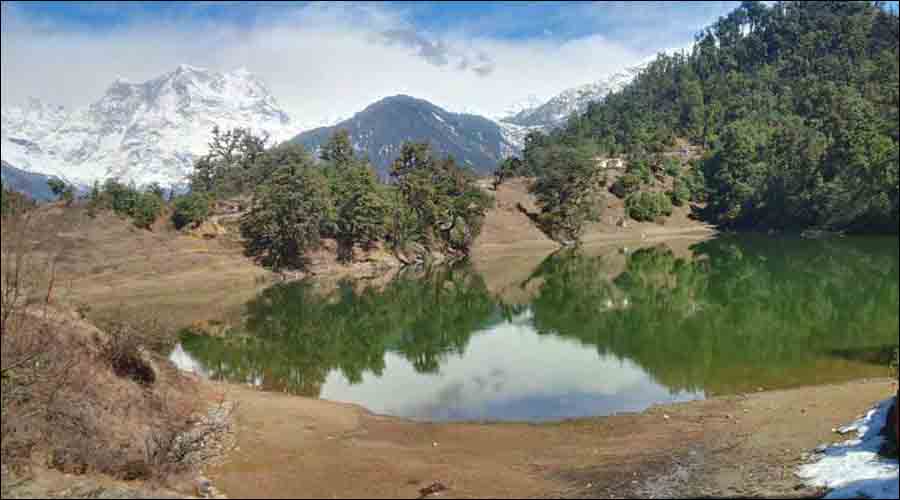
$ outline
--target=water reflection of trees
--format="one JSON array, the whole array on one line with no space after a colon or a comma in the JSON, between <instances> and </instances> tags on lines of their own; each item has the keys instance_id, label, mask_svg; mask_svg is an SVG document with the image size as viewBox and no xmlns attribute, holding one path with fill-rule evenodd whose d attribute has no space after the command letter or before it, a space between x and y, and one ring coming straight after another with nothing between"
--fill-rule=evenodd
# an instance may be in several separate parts
<instances>
[{"instance_id":1,"label":"water reflection of trees","mask_svg":"<svg viewBox=\"0 0 900 500\"><path fill-rule=\"evenodd\" d=\"M604 259L563 253L545 261L532 277L544 280L533 305L535 325L540 333L576 338L601 352L636 361L671 389L728 391L749 389L749 385L767 380L777 384L806 383L842 375L822 372L822 359L840 350L875 350L898 343L898 240L864 240L820 242L741 237L720 239L696 245L693 261L680 259L664 247L639 250L629 257L626 271L615 278L606 278Z\"/></svg>"},{"instance_id":2,"label":"water reflection of trees","mask_svg":"<svg viewBox=\"0 0 900 500\"><path fill-rule=\"evenodd\" d=\"M330 372L337 370L352 383L360 383L367 372L380 377L385 368L385 353L390 350L403 356L421 373L437 373L445 356L463 353L472 334L493 317L495 308L483 280L468 268L439 269L421 276L401 276L382 287L361 287L359 283L343 282L334 292L324 293L311 281L277 286L265 291L248 305L245 331L235 332L225 340L185 335L183 346L217 378L255 383L267 389L317 397Z\"/></svg>"},{"instance_id":3,"label":"water reflection of trees","mask_svg":"<svg viewBox=\"0 0 900 500\"><path fill-rule=\"evenodd\" d=\"M314 283L297 283L270 288L248 305L245 328L224 340L186 336L183 346L216 377L258 383L267 389L317 397L328 375L337 370L352 383L360 383L365 374L382 375L387 350L403 356L421 373L436 373L449 355L463 354L473 333L502 320L512 321L530 308L537 333L575 339L601 353L637 362L661 383L674 390L726 392L844 380L858 375L866 362L897 343L900 277L897 240L859 239L824 242L741 237L719 239L694 246L694 259L677 258L667 247L643 249L628 256L625 272L614 274L607 259L563 252L544 261L523 286L536 285L536 295L529 306L505 306L494 301L481 277L468 268L444 269L417 276L402 276L380 287L348 282L325 294Z\"/></svg>"}]
</instances>

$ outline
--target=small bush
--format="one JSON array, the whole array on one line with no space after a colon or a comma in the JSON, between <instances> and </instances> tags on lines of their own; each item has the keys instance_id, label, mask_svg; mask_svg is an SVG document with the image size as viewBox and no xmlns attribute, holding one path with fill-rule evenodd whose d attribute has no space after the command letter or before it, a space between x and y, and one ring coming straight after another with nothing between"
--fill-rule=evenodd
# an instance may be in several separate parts
<instances>
[{"instance_id":1,"label":"small bush","mask_svg":"<svg viewBox=\"0 0 900 500\"><path fill-rule=\"evenodd\" d=\"M209 197L203 194L193 193L189 195L180 197L175 201L172 219L176 229L193 228L197 227L207 220L209 216L211 203Z\"/></svg>"},{"instance_id":2,"label":"small bush","mask_svg":"<svg viewBox=\"0 0 900 500\"><path fill-rule=\"evenodd\" d=\"M680 162L673 158L667 158L664 162L663 166L664 172L666 175L674 178L678 178L681 174L682 167Z\"/></svg>"},{"instance_id":3,"label":"small bush","mask_svg":"<svg viewBox=\"0 0 900 500\"><path fill-rule=\"evenodd\" d=\"M630 196L626 201L626 207L628 215L633 219L638 221L647 222L653 221L660 217L667 217L671 215L673 211L672 203L669 197L663 193L648 193L642 192Z\"/></svg>"},{"instance_id":4,"label":"small bush","mask_svg":"<svg viewBox=\"0 0 900 500\"><path fill-rule=\"evenodd\" d=\"M687 189L691 193L690 201L697 203L702 203L707 201L707 194L705 182L703 176L697 169L692 167L683 174L680 180L682 180Z\"/></svg>"},{"instance_id":5,"label":"small bush","mask_svg":"<svg viewBox=\"0 0 900 500\"><path fill-rule=\"evenodd\" d=\"M669 194L671 201L674 206L681 207L688 203L692 200L692 194L688 184L679 178L674 181L673 189Z\"/></svg>"},{"instance_id":6,"label":"small bush","mask_svg":"<svg viewBox=\"0 0 900 500\"><path fill-rule=\"evenodd\" d=\"M641 187L642 183L641 179L637 176L632 174L625 174L611 187L610 192L621 199L625 199L639 191Z\"/></svg>"},{"instance_id":7,"label":"small bush","mask_svg":"<svg viewBox=\"0 0 900 500\"><path fill-rule=\"evenodd\" d=\"M649 184L653 182L653 174L652 169L648 161L641 159L629 163L626 171L627 173L637 177L644 184Z\"/></svg>"}]
</instances>

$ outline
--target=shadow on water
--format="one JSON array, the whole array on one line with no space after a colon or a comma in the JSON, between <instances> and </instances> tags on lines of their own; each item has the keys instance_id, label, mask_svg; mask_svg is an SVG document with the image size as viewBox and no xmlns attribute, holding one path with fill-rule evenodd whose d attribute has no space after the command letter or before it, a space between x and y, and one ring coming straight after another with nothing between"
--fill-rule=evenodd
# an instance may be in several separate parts
<instances>
[{"instance_id":1,"label":"shadow on water","mask_svg":"<svg viewBox=\"0 0 900 500\"><path fill-rule=\"evenodd\" d=\"M850 380L855 378L885 375L897 342L900 277L897 239L863 238L828 241L808 241L744 236L704 242L693 247L694 258L679 258L664 245L628 254L625 271L611 272L608 259L564 251L545 260L522 286L533 290L530 305L508 306L492 294L481 277L469 267L434 270L419 276L401 276L383 285L343 282L335 290L323 291L311 282L275 286L248 304L246 325L223 340L185 334L182 347L211 377L249 383L263 389L314 397L331 396L377 407L384 399L383 411L407 416L403 399L428 398L416 407L416 416L437 414L436 401L453 392L455 405L481 405L478 415L501 418L575 417L635 409L691 395L726 394ZM539 405L557 406L542 413ZM443 407L443 418L453 418Z\"/></svg>"}]
</instances>

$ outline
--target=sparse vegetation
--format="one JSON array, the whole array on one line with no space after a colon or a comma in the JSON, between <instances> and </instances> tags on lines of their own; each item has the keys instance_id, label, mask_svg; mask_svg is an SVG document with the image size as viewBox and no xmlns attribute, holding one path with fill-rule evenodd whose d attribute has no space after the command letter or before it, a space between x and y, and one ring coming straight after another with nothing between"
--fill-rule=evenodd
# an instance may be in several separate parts
<instances>
[{"instance_id":1,"label":"sparse vegetation","mask_svg":"<svg viewBox=\"0 0 900 500\"><path fill-rule=\"evenodd\" d=\"M524 172L524 163L519 158L512 157L507 158L498 165L494 175L494 179L493 186L495 191L506 181L514 178L523 176Z\"/></svg>"},{"instance_id":2,"label":"sparse vegetation","mask_svg":"<svg viewBox=\"0 0 900 500\"><path fill-rule=\"evenodd\" d=\"M2 198L0 198L0 217L12 216L34 207L35 203L26 196L20 193L7 189L5 185L2 188Z\"/></svg>"},{"instance_id":3,"label":"sparse vegetation","mask_svg":"<svg viewBox=\"0 0 900 500\"><path fill-rule=\"evenodd\" d=\"M160 460L158 451L150 446L161 436L179 435L184 429L194 408L189 387L174 368L168 368L154 351L167 337L146 324L126 327L124 323L108 331L99 330L55 305L55 259L34 252L32 246L37 228L30 213L4 217L2 228L2 274L0 281L2 304L2 322L0 326L2 390L2 440L0 456L4 468L30 467L37 456L47 460L36 464L71 474L102 473L122 480L161 479L187 466L170 453Z\"/></svg>"},{"instance_id":4,"label":"sparse vegetation","mask_svg":"<svg viewBox=\"0 0 900 500\"><path fill-rule=\"evenodd\" d=\"M47 182L48 186L53 194L55 196L61 201L65 202L67 206L73 204L75 197L75 192L74 187L68 185L60 179L52 178Z\"/></svg>"},{"instance_id":5,"label":"sparse vegetation","mask_svg":"<svg viewBox=\"0 0 900 500\"><path fill-rule=\"evenodd\" d=\"M637 175L627 173L616 181L610 189L610 192L621 199L625 199L634 194L640 191L642 181Z\"/></svg>"}]
</instances>

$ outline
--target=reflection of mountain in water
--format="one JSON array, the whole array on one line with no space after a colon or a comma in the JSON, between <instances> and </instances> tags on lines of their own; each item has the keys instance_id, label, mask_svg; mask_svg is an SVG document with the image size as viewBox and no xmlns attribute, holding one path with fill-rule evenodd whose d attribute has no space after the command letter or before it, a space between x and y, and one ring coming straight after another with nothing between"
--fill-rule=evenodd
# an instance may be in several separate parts
<instances>
[{"instance_id":1,"label":"reflection of mountain in water","mask_svg":"<svg viewBox=\"0 0 900 500\"><path fill-rule=\"evenodd\" d=\"M506 306L492 298L480 276L466 268L439 271L422 278L401 277L380 289L347 283L331 294L323 294L310 283L279 286L265 292L249 305L245 334L226 341L186 336L183 349L212 376L256 384L266 389L357 403L380 413L439 420L480 419L540 420L639 410L653 404L701 397L708 392L722 393L837 381L882 374L882 367L863 361L869 353L898 343L898 240L855 240L824 242L739 238L703 243L695 247L696 260L679 259L663 247L631 253L625 272L612 277L603 258L561 254L547 259L532 275L537 290L530 306Z\"/></svg>"}]
</instances>

